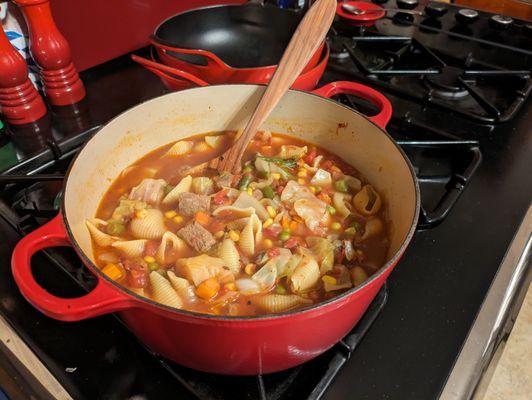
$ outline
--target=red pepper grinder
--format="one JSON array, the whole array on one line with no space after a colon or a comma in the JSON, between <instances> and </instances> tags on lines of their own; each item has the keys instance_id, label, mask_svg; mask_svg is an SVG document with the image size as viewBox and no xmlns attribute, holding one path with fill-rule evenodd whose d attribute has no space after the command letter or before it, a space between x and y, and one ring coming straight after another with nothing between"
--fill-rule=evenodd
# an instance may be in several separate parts
<instances>
[{"instance_id":1,"label":"red pepper grinder","mask_svg":"<svg viewBox=\"0 0 532 400\"><path fill-rule=\"evenodd\" d=\"M36 90L28 77L28 69L24 59L10 43L0 24L0 111L3 115L5 121L11 124L17 125L31 123L45 115L47 110L42 98Z\"/></svg>"},{"instance_id":2,"label":"red pepper grinder","mask_svg":"<svg viewBox=\"0 0 532 400\"><path fill-rule=\"evenodd\" d=\"M30 35L30 51L36 63L40 68L41 76L46 96L51 104L57 106L70 105L78 102L85 97L85 89L71 60L71 54L68 42L59 31L54 21L51 11L49 0L14 0L21 10L27 23Z\"/></svg>"}]
</instances>

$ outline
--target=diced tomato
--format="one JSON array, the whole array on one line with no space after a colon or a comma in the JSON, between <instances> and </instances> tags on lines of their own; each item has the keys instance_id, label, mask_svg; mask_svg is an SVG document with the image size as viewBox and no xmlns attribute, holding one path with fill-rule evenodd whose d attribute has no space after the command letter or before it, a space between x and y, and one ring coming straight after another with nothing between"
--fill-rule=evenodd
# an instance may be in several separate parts
<instances>
[{"instance_id":1,"label":"diced tomato","mask_svg":"<svg viewBox=\"0 0 532 400\"><path fill-rule=\"evenodd\" d=\"M223 189L221 190L213 196L213 202L215 205L219 205L224 204L225 199L228 192L228 189Z\"/></svg>"},{"instance_id":2,"label":"diced tomato","mask_svg":"<svg viewBox=\"0 0 532 400\"><path fill-rule=\"evenodd\" d=\"M284 186L283 185L279 185L276 189L276 193L279 195L281 195L284 189Z\"/></svg>"},{"instance_id":3,"label":"diced tomato","mask_svg":"<svg viewBox=\"0 0 532 400\"><path fill-rule=\"evenodd\" d=\"M282 229L283 228L279 225L271 225L270 227L266 228L263 229L263 232L268 238L273 239L277 239L278 236Z\"/></svg>"},{"instance_id":4,"label":"diced tomato","mask_svg":"<svg viewBox=\"0 0 532 400\"><path fill-rule=\"evenodd\" d=\"M328 170L334 165L332 161L330 160L326 160L321 164L321 168L325 170Z\"/></svg>"},{"instance_id":5,"label":"diced tomato","mask_svg":"<svg viewBox=\"0 0 532 400\"><path fill-rule=\"evenodd\" d=\"M224 222L213 218L211 221L211 222L208 227L208 230L213 233L220 232L218 231L223 231L225 227L225 223Z\"/></svg>"},{"instance_id":6,"label":"diced tomato","mask_svg":"<svg viewBox=\"0 0 532 400\"><path fill-rule=\"evenodd\" d=\"M317 153L316 148L313 147L309 153L304 157L305 162L309 165L311 165L316 157L317 155Z\"/></svg>"},{"instance_id":7,"label":"diced tomato","mask_svg":"<svg viewBox=\"0 0 532 400\"><path fill-rule=\"evenodd\" d=\"M156 241L148 241L145 246L144 251L144 255L147 256L151 256L153 257L156 253L158 249L159 245L160 244Z\"/></svg>"},{"instance_id":8,"label":"diced tomato","mask_svg":"<svg viewBox=\"0 0 532 400\"><path fill-rule=\"evenodd\" d=\"M143 271L144 269L144 267L139 263L134 262L128 259L123 259L122 261L124 268L128 271L132 271L136 270L139 271Z\"/></svg>"},{"instance_id":9,"label":"diced tomato","mask_svg":"<svg viewBox=\"0 0 532 400\"><path fill-rule=\"evenodd\" d=\"M321 192L317 195L318 199L319 199L329 205L332 203L331 197L328 194Z\"/></svg>"},{"instance_id":10,"label":"diced tomato","mask_svg":"<svg viewBox=\"0 0 532 400\"><path fill-rule=\"evenodd\" d=\"M143 288L147 286L148 279L147 278L147 271L143 270L131 270L128 274L128 280L129 286L136 288Z\"/></svg>"},{"instance_id":11,"label":"diced tomato","mask_svg":"<svg viewBox=\"0 0 532 400\"><path fill-rule=\"evenodd\" d=\"M280 255L280 248L279 248L275 247L277 248L272 248L267 251L267 254L269 258L272 258L277 256Z\"/></svg>"},{"instance_id":12,"label":"diced tomato","mask_svg":"<svg viewBox=\"0 0 532 400\"><path fill-rule=\"evenodd\" d=\"M288 249L291 249L299 245L299 242L297 238L293 238L293 237L284 242L284 247Z\"/></svg>"},{"instance_id":13,"label":"diced tomato","mask_svg":"<svg viewBox=\"0 0 532 400\"><path fill-rule=\"evenodd\" d=\"M242 177L242 175L240 174L235 174L232 179L231 186L231 187L235 187L240 181Z\"/></svg>"}]
</instances>

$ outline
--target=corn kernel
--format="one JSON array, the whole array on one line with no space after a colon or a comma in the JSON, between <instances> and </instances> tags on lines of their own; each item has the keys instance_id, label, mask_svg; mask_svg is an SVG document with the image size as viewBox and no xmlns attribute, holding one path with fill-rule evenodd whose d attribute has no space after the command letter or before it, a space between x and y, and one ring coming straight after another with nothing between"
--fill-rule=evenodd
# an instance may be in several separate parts
<instances>
[{"instance_id":1,"label":"corn kernel","mask_svg":"<svg viewBox=\"0 0 532 400\"><path fill-rule=\"evenodd\" d=\"M291 232L295 232L297 230L299 223L295 221L291 221L289 225L290 229Z\"/></svg>"},{"instance_id":2,"label":"corn kernel","mask_svg":"<svg viewBox=\"0 0 532 400\"><path fill-rule=\"evenodd\" d=\"M266 228L273 224L273 219L271 218L267 218L269 219L265 220L262 227L265 228Z\"/></svg>"},{"instance_id":3,"label":"corn kernel","mask_svg":"<svg viewBox=\"0 0 532 400\"><path fill-rule=\"evenodd\" d=\"M307 177L307 170L305 169L300 169L298 172L297 176L300 178L304 178Z\"/></svg>"},{"instance_id":4,"label":"corn kernel","mask_svg":"<svg viewBox=\"0 0 532 400\"><path fill-rule=\"evenodd\" d=\"M229 291L236 291L236 286L234 282L229 282L231 283L227 283L224 285L224 289L228 290Z\"/></svg>"},{"instance_id":5,"label":"corn kernel","mask_svg":"<svg viewBox=\"0 0 532 400\"><path fill-rule=\"evenodd\" d=\"M324 275L322 278L323 282L325 282L329 284L334 285L338 282L337 281L334 277L328 275Z\"/></svg>"},{"instance_id":6,"label":"corn kernel","mask_svg":"<svg viewBox=\"0 0 532 400\"><path fill-rule=\"evenodd\" d=\"M176 215L172 220L177 224L179 224L183 222L184 218L182 216L178 215Z\"/></svg>"},{"instance_id":7,"label":"corn kernel","mask_svg":"<svg viewBox=\"0 0 532 400\"><path fill-rule=\"evenodd\" d=\"M267 206L266 209L268 213L271 218L275 218L277 214L276 210L271 206Z\"/></svg>"},{"instance_id":8,"label":"corn kernel","mask_svg":"<svg viewBox=\"0 0 532 400\"><path fill-rule=\"evenodd\" d=\"M253 194L253 189L251 188L247 188L247 190L246 190L249 195L252 196Z\"/></svg>"},{"instance_id":9,"label":"corn kernel","mask_svg":"<svg viewBox=\"0 0 532 400\"><path fill-rule=\"evenodd\" d=\"M137 218L141 219L147 216L147 211L146 209L142 209L135 212L136 219Z\"/></svg>"},{"instance_id":10,"label":"corn kernel","mask_svg":"<svg viewBox=\"0 0 532 400\"><path fill-rule=\"evenodd\" d=\"M297 184L304 185L306 183L305 179L301 178L298 178L297 182L299 183Z\"/></svg>"},{"instance_id":11,"label":"corn kernel","mask_svg":"<svg viewBox=\"0 0 532 400\"><path fill-rule=\"evenodd\" d=\"M337 222L333 222L331 225L331 229L336 230L340 230L342 226L341 225L341 224Z\"/></svg>"},{"instance_id":12,"label":"corn kernel","mask_svg":"<svg viewBox=\"0 0 532 400\"><path fill-rule=\"evenodd\" d=\"M309 188L312 193L316 193L317 191L316 187L314 186L309 186Z\"/></svg>"},{"instance_id":13,"label":"corn kernel","mask_svg":"<svg viewBox=\"0 0 532 400\"><path fill-rule=\"evenodd\" d=\"M269 249L273 247L273 241L269 239L265 239L263 243L264 243L264 247L267 249Z\"/></svg>"},{"instance_id":14,"label":"corn kernel","mask_svg":"<svg viewBox=\"0 0 532 400\"><path fill-rule=\"evenodd\" d=\"M214 236L215 238L219 239L223 237L224 235L224 231L219 231L215 233Z\"/></svg>"},{"instance_id":15,"label":"corn kernel","mask_svg":"<svg viewBox=\"0 0 532 400\"><path fill-rule=\"evenodd\" d=\"M229 238L235 242L236 242L240 239L240 235L234 230L230 230L228 234Z\"/></svg>"},{"instance_id":16,"label":"corn kernel","mask_svg":"<svg viewBox=\"0 0 532 400\"><path fill-rule=\"evenodd\" d=\"M146 256L144 257L144 261L146 261L148 263L152 263L156 261L154 257L150 256Z\"/></svg>"},{"instance_id":17,"label":"corn kernel","mask_svg":"<svg viewBox=\"0 0 532 400\"><path fill-rule=\"evenodd\" d=\"M244 270L246 274L251 275L255 272L256 268L256 265L252 263L250 263L245 266Z\"/></svg>"},{"instance_id":18,"label":"corn kernel","mask_svg":"<svg viewBox=\"0 0 532 400\"><path fill-rule=\"evenodd\" d=\"M272 173L271 175L275 180L279 180L281 177L280 173Z\"/></svg>"},{"instance_id":19,"label":"corn kernel","mask_svg":"<svg viewBox=\"0 0 532 400\"><path fill-rule=\"evenodd\" d=\"M165 211L164 215L167 219L171 219L177 215L176 211L172 210L170 210L166 212Z\"/></svg>"}]
</instances>

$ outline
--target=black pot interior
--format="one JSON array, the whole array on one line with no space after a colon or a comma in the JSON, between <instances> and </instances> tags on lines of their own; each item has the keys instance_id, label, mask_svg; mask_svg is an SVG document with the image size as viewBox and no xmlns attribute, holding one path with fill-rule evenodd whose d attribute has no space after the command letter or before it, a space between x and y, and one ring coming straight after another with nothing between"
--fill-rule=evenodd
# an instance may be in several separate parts
<instances>
[{"instance_id":1,"label":"black pot interior","mask_svg":"<svg viewBox=\"0 0 532 400\"><path fill-rule=\"evenodd\" d=\"M293 11L270 6L264 6L253 4L244 5L226 5L197 9L173 16L162 23L155 31L155 40L169 46L190 49L198 49L207 50L215 54L231 67L238 68L262 67L276 65L279 61L301 19L301 15ZM172 56L177 57L185 61L200 65L206 65L205 61L202 56L186 55L170 52Z\"/></svg>"}]
</instances>

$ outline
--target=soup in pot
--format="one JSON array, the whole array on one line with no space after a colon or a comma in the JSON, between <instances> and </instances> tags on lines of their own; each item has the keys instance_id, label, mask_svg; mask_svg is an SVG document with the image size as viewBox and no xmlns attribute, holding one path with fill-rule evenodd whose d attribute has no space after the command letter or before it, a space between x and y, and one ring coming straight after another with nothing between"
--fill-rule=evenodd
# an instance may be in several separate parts
<instances>
[{"instance_id":1,"label":"soup in pot","mask_svg":"<svg viewBox=\"0 0 532 400\"><path fill-rule=\"evenodd\" d=\"M170 307L215 315L249 316L278 313L318 303L361 284L385 263L389 244L384 202L379 193L352 167L336 156L320 148L293 138L268 132L259 132L244 153L241 173L236 175L192 168L221 154L233 139L235 132L217 132L193 137L160 147L125 169L106 192L95 217L85 222L93 240L95 262L103 273L135 293Z\"/></svg>"}]
</instances>

